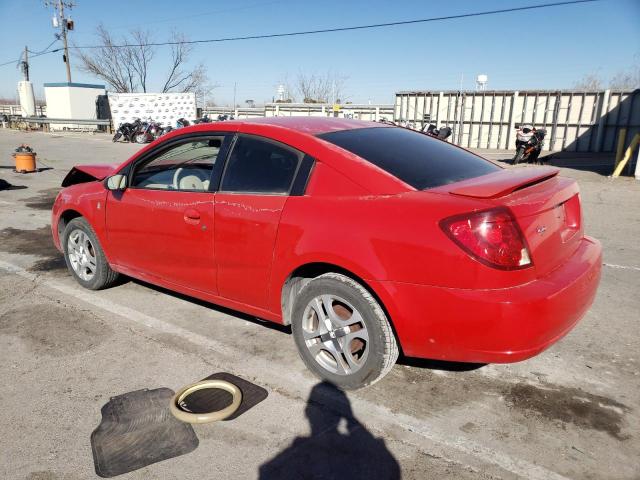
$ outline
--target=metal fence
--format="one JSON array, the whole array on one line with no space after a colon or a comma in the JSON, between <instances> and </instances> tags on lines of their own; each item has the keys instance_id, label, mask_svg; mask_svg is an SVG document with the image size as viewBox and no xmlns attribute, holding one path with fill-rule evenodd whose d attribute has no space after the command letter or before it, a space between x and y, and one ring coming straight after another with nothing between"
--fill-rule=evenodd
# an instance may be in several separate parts
<instances>
[{"instance_id":1,"label":"metal fence","mask_svg":"<svg viewBox=\"0 0 640 480\"><path fill-rule=\"evenodd\" d=\"M236 118L248 118L282 116L314 116L325 117L334 116L344 118L352 118L364 120L376 121L382 118L389 120L393 118L394 109L393 105L385 104L347 104L341 105L335 112L332 104L282 103L268 103L264 107L250 108L208 107L204 109L204 112L213 118L223 114L232 115Z\"/></svg>"},{"instance_id":2,"label":"metal fence","mask_svg":"<svg viewBox=\"0 0 640 480\"><path fill-rule=\"evenodd\" d=\"M22 111L20 105L8 105L0 105L0 115L4 114L8 116L13 115L21 115ZM36 111L36 116L46 115L46 105L36 105L35 109Z\"/></svg>"},{"instance_id":3,"label":"metal fence","mask_svg":"<svg viewBox=\"0 0 640 480\"><path fill-rule=\"evenodd\" d=\"M627 140L640 131L640 90L630 91L480 91L469 92L449 91L440 92L428 91L404 91L396 94L394 121L413 122L418 129L431 122L439 126L446 125L452 128L451 142L469 148L511 149L515 140L516 126L525 123L547 129L545 149L553 151L612 152L616 150L616 142L621 129L627 129Z\"/></svg>"}]
</instances>

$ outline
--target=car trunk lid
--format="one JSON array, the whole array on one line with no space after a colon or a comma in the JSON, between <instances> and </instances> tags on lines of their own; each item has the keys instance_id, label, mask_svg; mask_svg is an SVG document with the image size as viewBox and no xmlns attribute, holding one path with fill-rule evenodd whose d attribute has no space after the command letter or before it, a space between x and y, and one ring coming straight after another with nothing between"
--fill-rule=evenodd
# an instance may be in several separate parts
<instances>
[{"instance_id":1,"label":"car trunk lid","mask_svg":"<svg viewBox=\"0 0 640 480\"><path fill-rule=\"evenodd\" d=\"M556 176L561 171L557 168L545 167L538 167L536 168L504 169L479 177L454 184L448 186L448 191L454 195L458 195L477 198L494 198L501 197L517 190L531 186Z\"/></svg>"},{"instance_id":2,"label":"car trunk lid","mask_svg":"<svg viewBox=\"0 0 640 480\"><path fill-rule=\"evenodd\" d=\"M559 169L546 167L533 168L526 167L517 169L507 169L447 186L448 192L454 195L482 199L497 206L506 206L512 211L524 235L538 276L544 276L563 263L576 251L583 236L583 229L578 185L574 180L558 177Z\"/></svg>"}]
</instances>

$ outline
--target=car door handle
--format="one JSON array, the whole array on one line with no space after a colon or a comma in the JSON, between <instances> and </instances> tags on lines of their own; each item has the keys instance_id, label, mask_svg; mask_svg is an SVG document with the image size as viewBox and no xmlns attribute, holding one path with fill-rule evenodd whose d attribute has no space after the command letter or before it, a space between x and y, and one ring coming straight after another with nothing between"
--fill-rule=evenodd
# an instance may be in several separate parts
<instances>
[{"instance_id":1,"label":"car door handle","mask_svg":"<svg viewBox=\"0 0 640 480\"><path fill-rule=\"evenodd\" d=\"M184 218L185 222L195 224L193 223L198 223L201 218L200 214L197 210L193 209L187 209L184 213Z\"/></svg>"}]
</instances>

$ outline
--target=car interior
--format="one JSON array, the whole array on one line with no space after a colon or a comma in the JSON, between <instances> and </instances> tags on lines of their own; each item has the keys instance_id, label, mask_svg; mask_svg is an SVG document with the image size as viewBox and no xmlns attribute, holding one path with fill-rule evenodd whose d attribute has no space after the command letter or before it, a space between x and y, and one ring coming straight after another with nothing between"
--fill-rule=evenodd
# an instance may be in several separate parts
<instances>
[{"instance_id":1,"label":"car interior","mask_svg":"<svg viewBox=\"0 0 640 480\"><path fill-rule=\"evenodd\" d=\"M222 144L222 137L212 139L187 142L174 147L140 167L133 176L132 187L136 188L193 191L208 191L212 171Z\"/></svg>"}]
</instances>

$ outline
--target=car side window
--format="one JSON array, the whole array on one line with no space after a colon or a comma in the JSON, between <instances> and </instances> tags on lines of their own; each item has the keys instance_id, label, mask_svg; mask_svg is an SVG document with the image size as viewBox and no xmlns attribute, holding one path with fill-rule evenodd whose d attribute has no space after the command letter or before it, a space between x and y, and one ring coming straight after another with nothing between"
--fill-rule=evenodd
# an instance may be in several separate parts
<instances>
[{"instance_id":1,"label":"car side window","mask_svg":"<svg viewBox=\"0 0 640 480\"><path fill-rule=\"evenodd\" d=\"M240 135L237 139L229 156L222 181L220 190L225 192L271 194L288 194L303 154L291 148L275 142L251 136Z\"/></svg>"},{"instance_id":2,"label":"car side window","mask_svg":"<svg viewBox=\"0 0 640 480\"><path fill-rule=\"evenodd\" d=\"M133 188L187 191L208 191L213 169L222 145L224 136L187 141L171 147L158 156L145 163L135 171L131 184Z\"/></svg>"}]
</instances>

